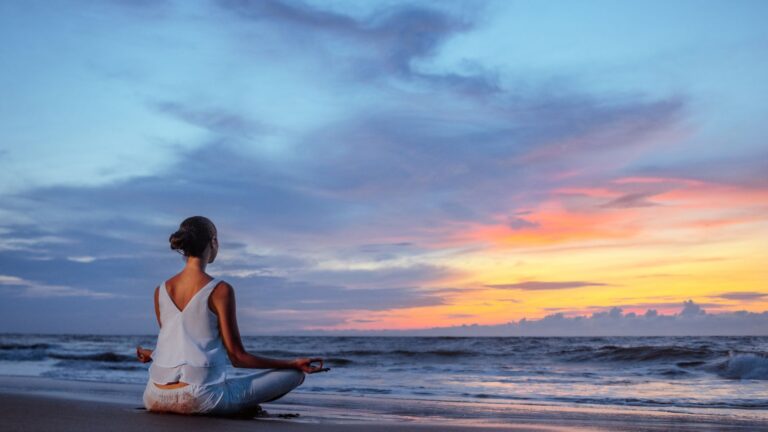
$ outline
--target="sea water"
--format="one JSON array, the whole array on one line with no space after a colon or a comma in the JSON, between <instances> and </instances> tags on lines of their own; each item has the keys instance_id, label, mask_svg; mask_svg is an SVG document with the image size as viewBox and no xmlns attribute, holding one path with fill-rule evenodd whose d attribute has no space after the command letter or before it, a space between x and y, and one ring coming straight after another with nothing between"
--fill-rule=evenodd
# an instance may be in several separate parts
<instances>
[{"instance_id":1,"label":"sea water","mask_svg":"<svg viewBox=\"0 0 768 432\"><path fill-rule=\"evenodd\" d=\"M255 355L285 359L314 356L323 357L331 372L313 375L296 392L376 397L527 404L559 404L616 407L633 406L664 409L689 407L716 410L768 410L768 337L568 337L564 338L470 337L265 337L243 337L245 349ZM49 377L59 379L144 384L148 378L148 365L136 361L135 346L153 349L157 336L52 335L0 334L0 374ZM229 375L242 375L253 370L230 368Z\"/></svg>"}]
</instances>

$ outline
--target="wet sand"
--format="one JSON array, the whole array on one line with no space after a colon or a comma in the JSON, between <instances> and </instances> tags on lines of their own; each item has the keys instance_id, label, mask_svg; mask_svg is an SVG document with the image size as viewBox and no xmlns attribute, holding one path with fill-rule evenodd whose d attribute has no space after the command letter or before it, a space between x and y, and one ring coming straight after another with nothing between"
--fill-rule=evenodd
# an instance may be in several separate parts
<instances>
[{"instance_id":1,"label":"wet sand","mask_svg":"<svg viewBox=\"0 0 768 432\"><path fill-rule=\"evenodd\" d=\"M459 426L455 427L447 425L415 425L391 423L350 423L346 424L334 423L305 423L284 419L253 419L247 420L215 418L172 414L151 413L126 404L64 399L55 397L21 394L0 394L0 419L2 430L7 432L52 431L148 431L187 432L192 430L250 431L257 430L265 432L276 431L315 431L320 432L365 430L370 432L395 430L406 431L461 431L479 429ZM560 431L566 429L535 427L510 427L497 428L489 427L478 428L484 430L545 431Z\"/></svg>"},{"instance_id":2,"label":"wet sand","mask_svg":"<svg viewBox=\"0 0 768 432\"><path fill-rule=\"evenodd\" d=\"M768 430L768 423L747 416L742 419L709 417L705 415L697 415L629 410L595 410L554 407L528 407L502 406L503 412L490 418L473 417L470 411L456 412L452 418L434 414L427 403L357 397L347 398L313 394L290 394L278 401L261 405L270 415L248 419L235 419L148 412L142 405L143 385L67 381L36 377L0 376L0 428L4 431L156 431L222 430L233 431L247 430L274 431L403 431L630 431ZM435 401L444 409L445 405Z\"/></svg>"}]
</instances>

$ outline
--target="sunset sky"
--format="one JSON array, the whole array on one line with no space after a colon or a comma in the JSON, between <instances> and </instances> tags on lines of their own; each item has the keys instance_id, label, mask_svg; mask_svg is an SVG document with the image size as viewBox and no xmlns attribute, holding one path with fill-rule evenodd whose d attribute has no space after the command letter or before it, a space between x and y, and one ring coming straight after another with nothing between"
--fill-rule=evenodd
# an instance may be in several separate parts
<instances>
[{"instance_id":1,"label":"sunset sky","mask_svg":"<svg viewBox=\"0 0 768 432\"><path fill-rule=\"evenodd\" d=\"M768 81L768 1L441 1L437 2L365 1L0 1L0 261L0 332L156 333L153 288L182 269L183 259L168 247L168 237L188 215L206 215L218 226L221 251L207 271L234 285L242 334L351 329L416 329L470 324L493 325L562 313L564 317L589 316L618 307L625 313L676 314L689 299L711 314L768 311Z\"/></svg>"}]
</instances>

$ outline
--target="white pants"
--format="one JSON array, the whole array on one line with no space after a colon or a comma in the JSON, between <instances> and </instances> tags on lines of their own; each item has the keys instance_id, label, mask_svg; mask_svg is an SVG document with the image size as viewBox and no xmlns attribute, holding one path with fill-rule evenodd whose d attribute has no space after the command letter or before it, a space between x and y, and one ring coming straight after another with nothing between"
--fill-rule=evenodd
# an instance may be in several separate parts
<instances>
[{"instance_id":1,"label":"white pants","mask_svg":"<svg viewBox=\"0 0 768 432\"><path fill-rule=\"evenodd\" d=\"M143 404L148 411L171 412L190 414L231 415L255 409L261 403L277 400L304 382L305 373L295 369L268 369L242 376L232 377L227 377L224 382L210 385L200 385L190 384L181 388L167 389L159 388L149 379L143 395Z\"/></svg>"}]
</instances>

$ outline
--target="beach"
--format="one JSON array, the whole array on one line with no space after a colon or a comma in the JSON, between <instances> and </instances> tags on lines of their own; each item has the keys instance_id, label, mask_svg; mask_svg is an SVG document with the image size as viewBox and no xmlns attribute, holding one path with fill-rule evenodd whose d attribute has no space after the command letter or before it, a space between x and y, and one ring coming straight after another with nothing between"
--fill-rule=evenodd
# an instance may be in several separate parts
<instances>
[{"instance_id":1,"label":"beach","mask_svg":"<svg viewBox=\"0 0 768 432\"><path fill-rule=\"evenodd\" d=\"M456 416L444 416L451 403L435 401L431 402L381 397L362 397L348 398L332 395L291 394L273 403L263 404L268 416L251 419L230 419L147 412L141 403L143 385L62 380L40 377L0 376L0 419L4 431L100 430L121 431L183 431L207 428L218 430L303 431L382 431L387 430L410 431L481 431L485 430L534 431L651 431L679 430L684 431L715 430L751 431L768 430L768 424L758 416L745 415L741 417L652 411L629 407L622 409L511 405L506 403L498 416L473 415L471 410L454 410Z\"/></svg>"},{"instance_id":2,"label":"beach","mask_svg":"<svg viewBox=\"0 0 768 432\"><path fill-rule=\"evenodd\" d=\"M88 430L90 424L110 424L110 430L171 430L205 424L225 425L233 430L259 425L260 430L430 430L569 430L574 431L768 430L768 394L766 387L768 337L737 338L711 337L697 338L470 338L420 337L404 338L370 337L243 337L247 351L275 358L296 358L313 352L323 357L331 372L309 375L303 384L276 402L262 404L269 415L248 421L146 412L142 400L149 364L136 361L134 346L154 346L154 335L96 335L0 334L0 396L2 400L1 430ZM227 376L246 375L254 370L230 367Z\"/></svg>"},{"instance_id":3,"label":"beach","mask_svg":"<svg viewBox=\"0 0 768 432\"><path fill-rule=\"evenodd\" d=\"M0 394L0 416L4 431L30 431L107 430L116 432L125 431L183 431L207 429L211 430L250 431L256 428L261 431L351 431L358 430L362 427L369 431L390 430L467 430L463 426L452 427L445 425L414 425L385 423L377 424L303 423L285 420L263 419L251 420L224 419L166 414L148 413L127 404L87 401L42 396L10 394ZM479 428L490 430L561 430L521 426L504 428Z\"/></svg>"}]
</instances>

